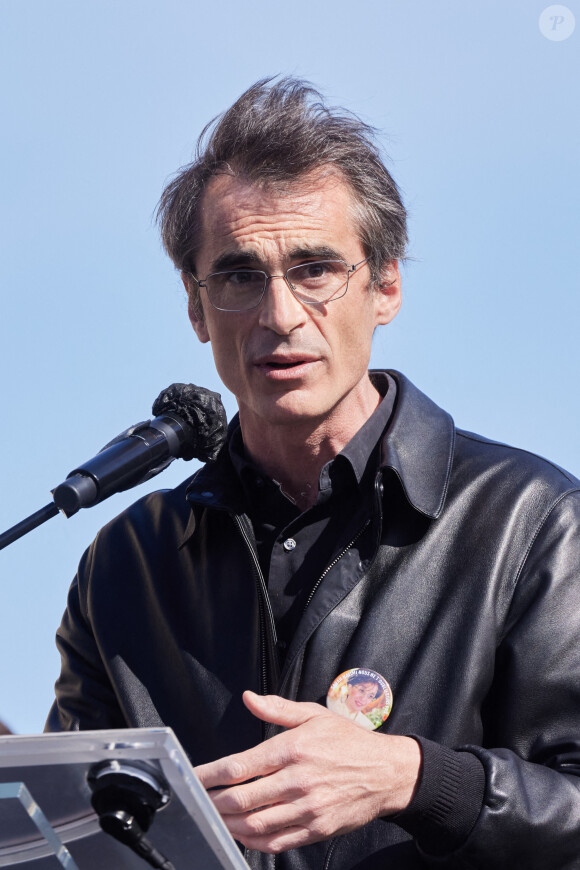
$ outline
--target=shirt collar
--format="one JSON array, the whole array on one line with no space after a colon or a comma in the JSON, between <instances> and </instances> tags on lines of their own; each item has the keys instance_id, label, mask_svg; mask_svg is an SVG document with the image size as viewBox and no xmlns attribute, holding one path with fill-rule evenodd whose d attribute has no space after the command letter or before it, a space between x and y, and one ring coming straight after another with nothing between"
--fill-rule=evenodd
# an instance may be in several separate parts
<instances>
[{"instance_id":1,"label":"shirt collar","mask_svg":"<svg viewBox=\"0 0 580 870\"><path fill-rule=\"evenodd\" d=\"M371 455L388 423L394 407L397 387L392 377L385 372L375 372L372 378L373 385L383 397L373 413L338 455L324 465L319 475L319 489L323 498L328 497L332 489L347 485L349 474L356 484L360 484ZM264 488L273 484L245 453L240 426L233 432L228 444L230 458L250 503L260 501L264 494Z\"/></svg>"},{"instance_id":2,"label":"shirt collar","mask_svg":"<svg viewBox=\"0 0 580 870\"><path fill-rule=\"evenodd\" d=\"M452 418L420 391L400 372L372 370L369 374L376 385L384 377L392 378L396 386L394 408L381 441L380 468L391 468L398 478L409 502L420 513L433 518L438 517L442 511L448 487L454 450L455 430ZM243 493L237 474L232 474L232 462L226 444L216 460L203 466L190 483L187 490L189 502L223 509L238 511L243 510ZM229 425L228 444L239 427L237 415ZM185 538L189 537L195 526L188 526Z\"/></svg>"},{"instance_id":3,"label":"shirt collar","mask_svg":"<svg viewBox=\"0 0 580 870\"><path fill-rule=\"evenodd\" d=\"M395 403L397 388L396 383L388 372L372 372L371 379L373 385L382 396L381 402L373 413L343 449L339 455L348 461L354 472L357 482L360 483L371 453L384 432L391 417Z\"/></svg>"}]
</instances>

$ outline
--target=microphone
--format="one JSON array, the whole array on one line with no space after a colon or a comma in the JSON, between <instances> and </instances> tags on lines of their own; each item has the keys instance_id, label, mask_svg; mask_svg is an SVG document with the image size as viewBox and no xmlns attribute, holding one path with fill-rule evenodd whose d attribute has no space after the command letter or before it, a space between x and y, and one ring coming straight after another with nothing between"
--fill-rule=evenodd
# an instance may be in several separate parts
<instances>
[{"instance_id":1,"label":"microphone","mask_svg":"<svg viewBox=\"0 0 580 870\"><path fill-rule=\"evenodd\" d=\"M73 469L64 481L52 491L54 505L68 517L74 515L80 508L93 506L115 493L123 491L144 482L164 470L176 458L210 461L215 459L226 437L227 419L219 394L192 384L174 384L161 392L153 404L154 419L141 422L130 427L107 444L97 455Z\"/></svg>"}]
</instances>

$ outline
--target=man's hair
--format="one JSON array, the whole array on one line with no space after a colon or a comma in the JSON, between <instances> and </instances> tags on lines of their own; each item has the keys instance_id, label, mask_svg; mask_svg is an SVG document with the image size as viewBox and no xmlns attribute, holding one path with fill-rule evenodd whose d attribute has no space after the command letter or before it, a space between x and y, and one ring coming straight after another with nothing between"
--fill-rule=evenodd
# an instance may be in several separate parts
<instances>
[{"instance_id":1,"label":"man's hair","mask_svg":"<svg viewBox=\"0 0 580 870\"><path fill-rule=\"evenodd\" d=\"M369 260L372 279L378 281L382 267L390 260L404 258L407 242L406 213L397 185L385 167L374 139L374 129L346 110L326 106L320 93L308 83L291 77L285 77L278 80L264 79L251 86L226 112L209 123L200 134L194 161L181 169L163 191L157 210L157 216L165 249L177 268L186 273L195 273L195 260L200 245L201 201L205 188L214 176L226 174L282 192L291 185L301 183L306 175L316 171L337 170L343 177L353 192L353 217L361 243ZM199 296L191 299L199 312ZM196 293L196 284L189 292Z\"/></svg>"}]
</instances>

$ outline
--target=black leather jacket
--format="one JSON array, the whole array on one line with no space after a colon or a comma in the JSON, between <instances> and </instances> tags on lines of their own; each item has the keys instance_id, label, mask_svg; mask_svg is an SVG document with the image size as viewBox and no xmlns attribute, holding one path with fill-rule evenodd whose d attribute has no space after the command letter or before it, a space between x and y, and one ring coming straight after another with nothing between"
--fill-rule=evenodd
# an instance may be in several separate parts
<instances>
[{"instance_id":1,"label":"black leather jacket","mask_svg":"<svg viewBox=\"0 0 580 870\"><path fill-rule=\"evenodd\" d=\"M548 870L552 868L580 868L580 481L536 456L455 429L451 418L396 372L398 386L397 404L384 441L374 497L357 524L357 535L317 585L290 646L282 673L278 673L273 650L274 628L242 498L226 452L177 489L148 495L106 526L83 557L58 636L64 664L48 728L63 729L171 725L195 764L250 747L263 739L262 726L241 705L242 690L273 691L292 699L324 702L329 685L338 674L351 667L369 667L384 675L393 687L394 707L382 731L418 735L479 757L486 772L485 802L470 836L453 854L429 859L394 821L378 820L350 834L276 857L276 867L297 870L370 870L425 867ZM274 867L274 858L252 854L248 860L254 867Z\"/></svg>"}]
</instances>

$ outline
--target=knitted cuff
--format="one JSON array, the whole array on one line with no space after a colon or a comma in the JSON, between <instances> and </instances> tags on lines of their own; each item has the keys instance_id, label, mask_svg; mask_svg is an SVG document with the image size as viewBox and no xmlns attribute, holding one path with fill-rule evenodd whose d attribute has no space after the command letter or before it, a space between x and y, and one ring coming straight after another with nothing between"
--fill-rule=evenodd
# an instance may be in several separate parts
<instances>
[{"instance_id":1,"label":"knitted cuff","mask_svg":"<svg viewBox=\"0 0 580 870\"><path fill-rule=\"evenodd\" d=\"M408 808L391 819L415 838L419 846L425 853L437 856L452 852L466 840L478 817L482 806L485 787L485 774L483 765L477 757L468 751L457 751L416 735L410 735L420 744L422 755L422 766L418 787Z\"/></svg>"}]
</instances>

